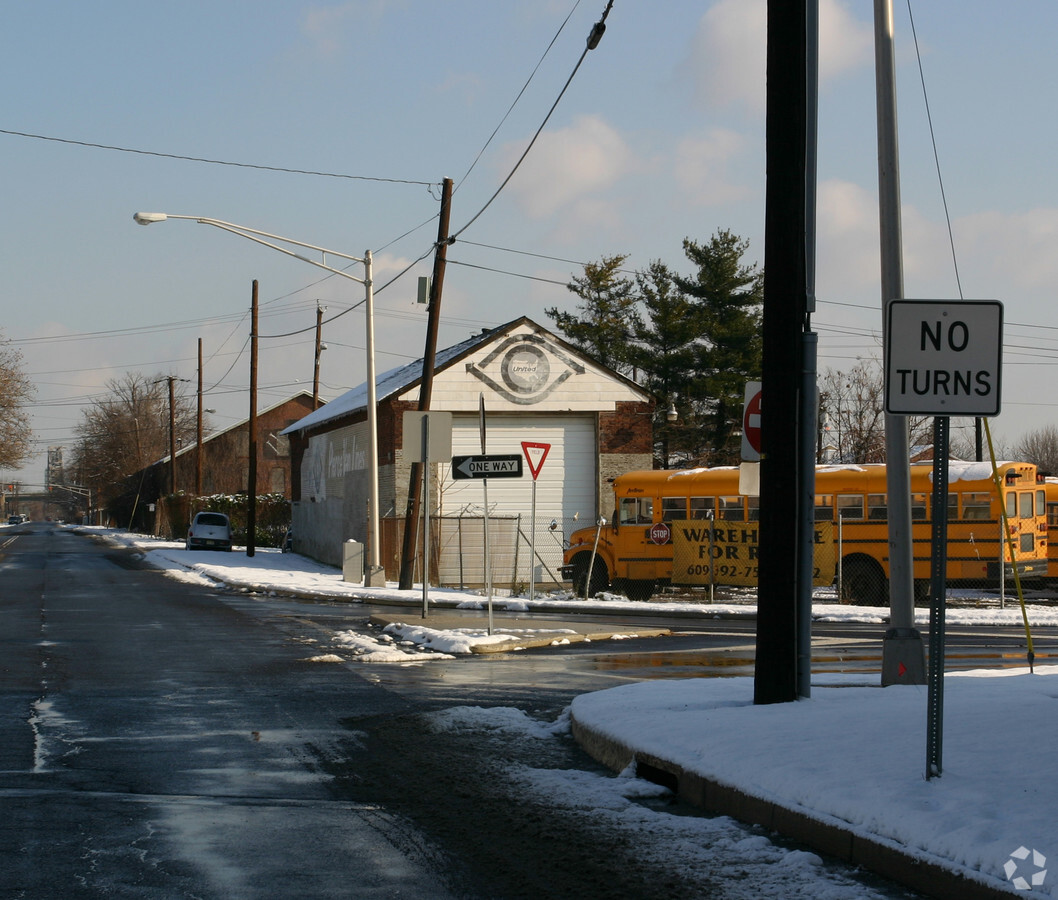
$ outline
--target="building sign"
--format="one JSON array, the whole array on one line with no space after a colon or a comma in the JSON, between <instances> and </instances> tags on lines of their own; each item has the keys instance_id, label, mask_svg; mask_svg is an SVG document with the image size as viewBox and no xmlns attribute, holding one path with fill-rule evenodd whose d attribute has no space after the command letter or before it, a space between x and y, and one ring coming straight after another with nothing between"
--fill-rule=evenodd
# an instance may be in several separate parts
<instances>
[{"instance_id":1,"label":"building sign","mask_svg":"<svg viewBox=\"0 0 1058 900\"><path fill-rule=\"evenodd\" d=\"M997 301L959 301L893 300L888 304L885 343L885 405L887 413L899 415L966 416L982 417L999 415L1000 407L1000 388L1002 357L1002 305Z\"/></svg>"},{"instance_id":2,"label":"building sign","mask_svg":"<svg viewBox=\"0 0 1058 900\"><path fill-rule=\"evenodd\" d=\"M517 334L509 337L497 345L478 363L467 363L467 371L509 401L522 405L533 405L543 400L573 375L585 373L584 367L554 343L543 336L532 334Z\"/></svg>"},{"instance_id":3,"label":"building sign","mask_svg":"<svg viewBox=\"0 0 1058 900\"><path fill-rule=\"evenodd\" d=\"M758 575L758 522L714 522L707 520L678 520L671 522L673 553L672 580L674 584L704 586L714 584L741 586L756 586ZM813 586L825 586L834 582L836 561L832 522L818 522L814 524Z\"/></svg>"}]
</instances>

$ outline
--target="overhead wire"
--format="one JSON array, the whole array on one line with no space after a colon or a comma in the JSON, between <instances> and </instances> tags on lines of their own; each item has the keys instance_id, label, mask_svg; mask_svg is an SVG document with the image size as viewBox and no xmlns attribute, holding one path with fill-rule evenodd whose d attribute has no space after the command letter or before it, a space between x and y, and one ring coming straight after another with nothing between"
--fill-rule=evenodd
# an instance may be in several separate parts
<instances>
[{"instance_id":1,"label":"overhead wire","mask_svg":"<svg viewBox=\"0 0 1058 900\"><path fill-rule=\"evenodd\" d=\"M933 151L937 176L948 233L956 282L960 300L964 299L949 209L944 186L942 170L930 109L921 53L915 26L911 0L907 0L907 6L920 77L924 104ZM1026 638L1026 656L1030 674L1034 669L1034 645L1017 563L1012 530L1008 524L1006 504L999 502L1000 520L1021 611ZM1003 493L988 417L983 417L984 431L987 441L996 495L1002 499ZM1001 571L1000 578L1005 576Z\"/></svg>"},{"instance_id":2,"label":"overhead wire","mask_svg":"<svg viewBox=\"0 0 1058 900\"><path fill-rule=\"evenodd\" d=\"M224 166L319 177L426 186L432 187L437 183L418 180L347 174L305 169L239 162L140 149L45 135L0 128L0 134L76 146L153 157Z\"/></svg>"},{"instance_id":3,"label":"overhead wire","mask_svg":"<svg viewBox=\"0 0 1058 900\"><path fill-rule=\"evenodd\" d=\"M602 16L594 25L586 42L586 46L561 90L531 139L511 170L493 194L478 211L459 229L450 237L450 242L455 240L480 218L502 192L518 170L532 149L572 82L588 53L597 47L605 31L605 21L613 5L613 0L608 0Z\"/></svg>"}]
</instances>

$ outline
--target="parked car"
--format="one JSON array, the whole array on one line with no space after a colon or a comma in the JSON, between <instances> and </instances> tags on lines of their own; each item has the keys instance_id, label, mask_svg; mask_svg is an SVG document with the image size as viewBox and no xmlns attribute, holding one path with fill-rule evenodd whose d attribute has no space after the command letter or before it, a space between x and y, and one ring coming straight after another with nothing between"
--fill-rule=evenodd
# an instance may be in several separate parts
<instances>
[{"instance_id":1,"label":"parked car","mask_svg":"<svg viewBox=\"0 0 1058 900\"><path fill-rule=\"evenodd\" d=\"M232 547L231 529L230 520L226 514L214 512L199 512L194 517L189 527L185 544L185 550L204 549L211 549L231 551Z\"/></svg>"},{"instance_id":2,"label":"parked car","mask_svg":"<svg viewBox=\"0 0 1058 900\"><path fill-rule=\"evenodd\" d=\"M23 516L15 514L17 515L10 515L8 519L8 525L14 525L21 524L23 520Z\"/></svg>"}]
</instances>

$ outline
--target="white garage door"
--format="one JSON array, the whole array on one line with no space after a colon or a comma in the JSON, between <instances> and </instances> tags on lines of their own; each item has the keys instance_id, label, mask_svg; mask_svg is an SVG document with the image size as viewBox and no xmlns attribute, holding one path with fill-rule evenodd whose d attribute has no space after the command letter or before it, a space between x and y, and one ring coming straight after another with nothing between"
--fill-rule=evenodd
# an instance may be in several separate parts
<instances>
[{"instance_id":1,"label":"white garage door","mask_svg":"<svg viewBox=\"0 0 1058 900\"><path fill-rule=\"evenodd\" d=\"M532 493L532 478L522 450L522 441L551 444L537 479L536 494L537 519L571 521L576 513L581 522L593 520L596 508L597 460L594 415L547 416L487 415L487 455L516 454L523 457L523 478L492 478L488 480L489 512L493 515L530 515ZM450 466L442 466L443 515L481 515L484 498L482 481L477 479L452 480ZM480 455L480 420L476 414L464 415L456 414L453 419L453 455Z\"/></svg>"}]
</instances>

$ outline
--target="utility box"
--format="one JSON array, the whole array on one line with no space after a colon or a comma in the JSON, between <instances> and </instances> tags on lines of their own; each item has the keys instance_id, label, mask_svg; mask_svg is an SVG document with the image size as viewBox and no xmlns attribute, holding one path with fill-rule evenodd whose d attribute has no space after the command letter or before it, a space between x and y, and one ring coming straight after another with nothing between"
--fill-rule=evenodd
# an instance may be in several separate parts
<instances>
[{"instance_id":1,"label":"utility box","mask_svg":"<svg viewBox=\"0 0 1058 900\"><path fill-rule=\"evenodd\" d=\"M364 582L364 544L351 539L344 542L343 547L343 581L360 583Z\"/></svg>"}]
</instances>

